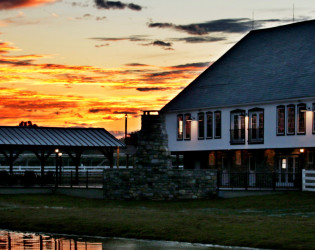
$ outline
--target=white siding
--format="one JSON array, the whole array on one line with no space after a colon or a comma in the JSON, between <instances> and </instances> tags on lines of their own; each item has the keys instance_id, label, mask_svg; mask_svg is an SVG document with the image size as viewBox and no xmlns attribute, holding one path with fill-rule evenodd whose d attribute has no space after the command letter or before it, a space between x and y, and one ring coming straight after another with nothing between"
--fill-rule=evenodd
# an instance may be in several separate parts
<instances>
[{"instance_id":1,"label":"white siding","mask_svg":"<svg viewBox=\"0 0 315 250\"><path fill-rule=\"evenodd\" d=\"M242 106L225 108L209 109L179 112L177 113L166 113L166 128L168 136L169 151L190 151L213 150L244 149L284 148L294 148L315 147L315 136L312 132L312 126L313 112L306 112L306 135L294 135L276 136L276 119L277 115L276 108L279 105L299 104L299 102L286 102L274 104L270 104L247 106ZM230 145L230 111L237 109L244 109L246 113L247 111L254 108L260 108L264 109L264 144L248 144L248 134L247 130L248 126L248 115L245 119L245 135L246 133L245 144L241 145ZM222 124L222 134L221 139L208 139L198 140L198 112L216 111L221 110ZM177 123L177 114L191 113L192 117L196 118L196 120L192 122L191 140L187 141L183 140L179 142L176 137L177 135L176 129ZM302 103L306 103L307 107L311 107L315 100L304 102ZM287 119L287 109L286 111L286 121ZM297 123L296 125L296 132L297 130ZM296 121L297 119L297 113L296 115Z\"/></svg>"}]
</instances>

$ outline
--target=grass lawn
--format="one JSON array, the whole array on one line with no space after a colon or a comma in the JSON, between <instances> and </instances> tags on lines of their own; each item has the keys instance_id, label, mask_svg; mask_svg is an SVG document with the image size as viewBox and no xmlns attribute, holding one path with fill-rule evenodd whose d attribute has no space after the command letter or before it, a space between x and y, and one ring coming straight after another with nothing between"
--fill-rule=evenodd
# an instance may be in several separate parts
<instances>
[{"instance_id":1,"label":"grass lawn","mask_svg":"<svg viewBox=\"0 0 315 250\"><path fill-rule=\"evenodd\" d=\"M315 249L315 193L301 192L290 192L290 193L262 196L194 201L108 201L78 198L58 195L0 195L0 228L7 229L38 232L61 233L96 236L115 236L131 238L172 240L178 241L208 243L225 245L270 248L295 249Z\"/></svg>"}]
</instances>

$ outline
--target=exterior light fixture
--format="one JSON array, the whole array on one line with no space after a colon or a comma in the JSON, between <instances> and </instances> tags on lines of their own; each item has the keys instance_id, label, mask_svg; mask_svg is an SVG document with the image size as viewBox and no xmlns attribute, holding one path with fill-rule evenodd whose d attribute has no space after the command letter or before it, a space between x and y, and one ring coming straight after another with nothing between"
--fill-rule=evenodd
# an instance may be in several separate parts
<instances>
[{"instance_id":1,"label":"exterior light fixture","mask_svg":"<svg viewBox=\"0 0 315 250\"><path fill-rule=\"evenodd\" d=\"M59 149L55 149L55 152L56 154L59 153Z\"/></svg>"},{"instance_id":2,"label":"exterior light fixture","mask_svg":"<svg viewBox=\"0 0 315 250\"><path fill-rule=\"evenodd\" d=\"M59 151L58 156L61 157L62 155L61 151L60 153Z\"/></svg>"},{"instance_id":3,"label":"exterior light fixture","mask_svg":"<svg viewBox=\"0 0 315 250\"><path fill-rule=\"evenodd\" d=\"M304 149L302 147L300 150L300 153L304 153Z\"/></svg>"},{"instance_id":4,"label":"exterior light fixture","mask_svg":"<svg viewBox=\"0 0 315 250\"><path fill-rule=\"evenodd\" d=\"M311 108L309 107L304 108L306 109L301 110L301 112L304 112L311 111Z\"/></svg>"},{"instance_id":5,"label":"exterior light fixture","mask_svg":"<svg viewBox=\"0 0 315 250\"><path fill-rule=\"evenodd\" d=\"M192 116L190 117L192 118L185 120L188 121L196 121L196 118Z\"/></svg>"}]
</instances>

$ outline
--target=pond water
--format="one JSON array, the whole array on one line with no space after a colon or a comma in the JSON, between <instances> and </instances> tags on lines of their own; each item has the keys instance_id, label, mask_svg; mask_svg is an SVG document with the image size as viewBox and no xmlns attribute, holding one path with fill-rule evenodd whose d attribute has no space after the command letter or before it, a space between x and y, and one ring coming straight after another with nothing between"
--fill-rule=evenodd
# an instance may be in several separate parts
<instances>
[{"instance_id":1,"label":"pond water","mask_svg":"<svg viewBox=\"0 0 315 250\"><path fill-rule=\"evenodd\" d=\"M251 249L249 248L228 247L204 244L198 244L174 242L162 241L138 240L132 239L97 237L86 237L58 235L43 234L19 232L4 230L0 230L0 250L73 250L96 250L127 249L125 250L152 249L156 250L163 249L216 249Z\"/></svg>"}]
</instances>

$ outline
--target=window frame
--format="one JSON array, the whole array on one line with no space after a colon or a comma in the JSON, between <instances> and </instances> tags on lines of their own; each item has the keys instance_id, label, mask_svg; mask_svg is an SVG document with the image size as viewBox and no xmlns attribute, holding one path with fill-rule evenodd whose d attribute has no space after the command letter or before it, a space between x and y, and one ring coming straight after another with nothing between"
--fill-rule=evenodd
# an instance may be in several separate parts
<instances>
[{"instance_id":1,"label":"window frame","mask_svg":"<svg viewBox=\"0 0 315 250\"><path fill-rule=\"evenodd\" d=\"M248 143L251 144L263 144L264 142L264 136L265 124L264 109L262 108L255 108L248 110ZM253 133L252 120L252 114L256 114L256 128L255 126L256 132L257 137L253 139L252 137ZM260 119L262 114L262 122ZM262 137L260 137L260 132L262 135ZM260 130L260 129L262 129L262 134ZM257 125L258 122L258 127Z\"/></svg>"},{"instance_id":2,"label":"window frame","mask_svg":"<svg viewBox=\"0 0 315 250\"><path fill-rule=\"evenodd\" d=\"M297 105L297 125L296 123L297 127L297 135L306 135L306 105L305 103L301 103ZM300 131L300 117L301 119L300 115L302 114L304 118L304 131L300 132L299 129Z\"/></svg>"},{"instance_id":3,"label":"window frame","mask_svg":"<svg viewBox=\"0 0 315 250\"><path fill-rule=\"evenodd\" d=\"M246 131L245 124L245 110L239 109L234 110L230 111L230 144L233 145L241 145L245 144L245 140L246 134L245 136ZM237 138L235 138L236 136L234 135L237 135Z\"/></svg>"},{"instance_id":4,"label":"window frame","mask_svg":"<svg viewBox=\"0 0 315 250\"><path fill-rule=\"evenodd\" d=\"M184 118L183 114L178 114L177 117L177 139L178 141L182 141L184 137ZM181 116L181 127L180 125L180 121L179 119ZM180 128L181 130L181 137L180 134Z\"/></svg>"},{"instance_id":5,"label":"window frame","mask_svg":"<svg viewBox=\"0 0 315 250\"><path fill-rule=\"evenodd\" d=\"M276 135L279 136L285 136L286 130L286 109L284 105L280 105L276 107ZM283 111L283 132L279 132L279 110L282 109Z\"/></svg>"},{"instance_id":6,"label":"window frame","mask_svg":"<svg viewBox=\"0 0 315 250\"><path fill-rule=\"evenodd\" d=\"M206 111L206 139L213 139L214 135L213 130L213 118L214 116L212 111L208 111L207 113ZM208 133L211 132L211 135ZM210 121L210 125L209 123Z\"/></svg>"},{"instance_id":7,"label":"window frame","mask_svg":"<svg viewBox=\"0 0 315 250\"><path fill-rule=\"evenodd\" d=\"M214 114L214 125L213 123L214 127L214 139L221 139L222 137L222 116L221 111L215 111ZM219 123L220 127L219 125L219 130L218 130L217 121L217 115L216 117L217 113L219 116L219 120L218 118ZM219 131L220 132L218 136L217 132Z\"/></svg>"},{"instance_id":8,"label":"window frame","mask_svg":"<svg viewBox=\"0 0 315 250\"><path fill-rule=\"evenodd\" d=\"M204 112L199 112L198 115L198 140L204 140L205 136L205 116ZM202 136L201 134L202 131Z\"/></svg>"},{"instance_id":9,"label":"window frame","mask_svg":"<svg viewBox=\"0 0 315 250\"><path fill-rule=\"evenodd\" d=\"M287 120L286 118L287 128L286 135L292 136L290 135L295 135L296 129L296 109L294 104L289 104L291 105L287 105ZM293 127L294 132L293 130L293 132L289 132L289 130L291 126L289 126L291 121L292 121L294 122ZM289 109L290 109L293 108L293 112L290 112ZM293 115L293 118L289 116L292 115Z\"/></svg>"},{"instance_id":10,"label":"window frame","mask_svg":"<svg viewBox=\"0 0 315 250\"><path fill-rule=\"evenodd\" d=\"M191 140L191 124L192 118L191 113L188 113L184 114L184 131L183 129L184 135L184 140ZM190 136L187 136L188 135Z\"/></svg>"}]
</instances>

